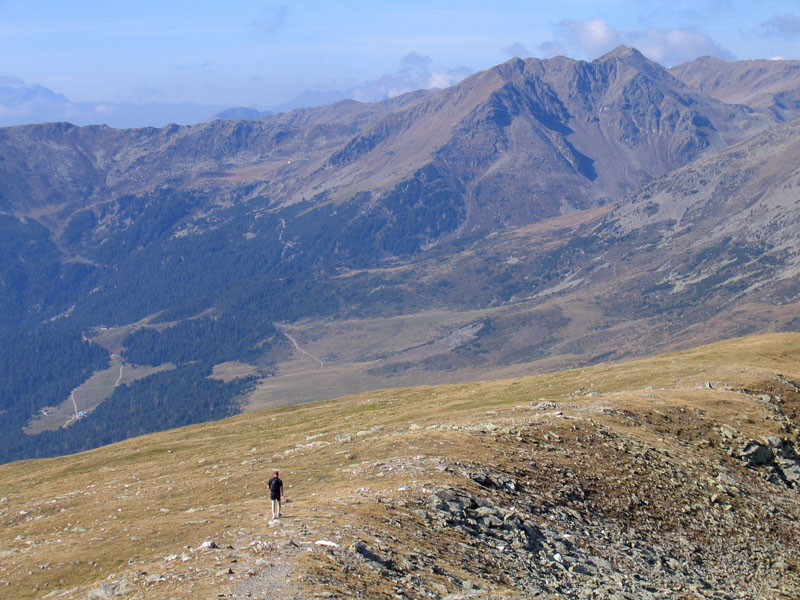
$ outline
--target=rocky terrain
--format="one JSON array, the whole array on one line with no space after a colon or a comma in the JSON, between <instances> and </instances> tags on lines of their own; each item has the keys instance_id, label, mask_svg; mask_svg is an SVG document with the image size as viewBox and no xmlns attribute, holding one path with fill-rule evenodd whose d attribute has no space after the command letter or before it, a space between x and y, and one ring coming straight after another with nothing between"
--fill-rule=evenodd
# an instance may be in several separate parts
<instances>
[{"instance_id":1,"label":"rocky terrain","mask_svg":"<svg viewBox=\"0 0 800 600\"><path fill-rule=\"evenodd\" d=\"M784 334L739 339L654 358L532 377L445 386L378 391L320 404L272 410L139 438L80 455L0 466L0 584L4 598L448 598L641 598L790 599L799 595L797 522L800 515L800 461L797 454L800 411L800 335ZM286 487L285 517L271 524L264 488L272 469L280 469Z\"/></svg>"},{"instance_id":2,"label":"rocky terrain","mask_svg":"<svg viewBox=\"0 0 800 600\"><path fill-rule=\"evenodd\" d=\"M727 61L707 56L671 68L670 73L690 87L726 103L741 104L768 110L782 120L790 120L800 114L800 95L797 88L797 82L800 75L800 61L792 60L771 60L763 59L740 61Z\"/></svg>"}]
</instances>

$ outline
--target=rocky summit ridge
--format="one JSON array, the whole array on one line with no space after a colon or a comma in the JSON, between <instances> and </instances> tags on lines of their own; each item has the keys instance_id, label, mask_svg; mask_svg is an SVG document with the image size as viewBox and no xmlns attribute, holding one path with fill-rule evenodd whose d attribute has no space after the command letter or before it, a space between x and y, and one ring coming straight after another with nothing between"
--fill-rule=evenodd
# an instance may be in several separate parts
<instances>
[{"instance_id":1,"label":"rocky summit ridge","mask_svg":"<svg viewBox=\"0 0 800 600\"><path fill-rule=\"evenodd\" d=\"M791 599L799 594L797 521L800 514L800 460L797 453L800 422L800 335L775 334L734 340L639 361L517 379L371 392L326 403L266 411L135 439L80 455L0 466L0 589L5 598L352 598L465 599L470 598ZM285 517L271 524L264 486L273 469L279 469L286 485Z\"/></svg>"},{"instance_id":2,"label":"rocky summit ridge","mask_svg":"<svg viewBox=\"0 0 800 600\"><path fill-rule=\"evenodd\" d=\"M671 68L670 73L687 85L721 101L732 104L742 104L769 111L781 120L790 120L797 116L800 105L800 98L796 84L797 78L800 74L800 60L773 60L761 59L741 61L727 61L707 56Z\"/></svg>"},{"instance_id":3,"label":"rocky summit ridge","mask_svg":"<svg viewBox=\"0 0 800 600\"><path fill-rule=\"evenodd\" d=\"M118 130L100 126L77 127L62 123L0 129L2 148L0 174L4 190L1 208L19 215L34 215L53 226L73 212L125 194L143 194L161 186L209 192L222 197L260 198L273 207L309 200L315 203L356 201L369 209L409 186L420 186L430 202L442 195L458 214L462 230L490 230L500 226L517 225L600 204L705 154L718 150L780 120L769 111L722 102L687 85L634 49L621 47L589 63L561 57L549 59L514 59L470 77L449 89L415 92L371 105L346 100L326 107L298 110L253 121L220 120L191 126ZM794 76L786 86L798 84Z\"/></svg>"}]
</instances>

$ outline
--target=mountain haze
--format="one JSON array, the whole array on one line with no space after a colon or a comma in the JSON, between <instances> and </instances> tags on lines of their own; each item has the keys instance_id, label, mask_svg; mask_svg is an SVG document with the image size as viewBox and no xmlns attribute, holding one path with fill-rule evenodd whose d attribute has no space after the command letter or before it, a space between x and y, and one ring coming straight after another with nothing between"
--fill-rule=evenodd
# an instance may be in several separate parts
<instances>
[{"instance_id":1,"label":"mountain haze","mask_svg":"<svg viewBox=\"0 0 800 600\"><path fill-rule=\"evenodd\" d=\"M0 79L0 123L4 126L20 125L30 123L60 122L67 121L75 124L86 125L102 123L115 127L163 126L172 123L186 124L206 119L222 110L221 106L203 105L192 102L171 103L157 100L142 103L98 101L92 102L76 102L41 85L27 84L21 81L6 77Z\"/></svg>"}]
</instances>

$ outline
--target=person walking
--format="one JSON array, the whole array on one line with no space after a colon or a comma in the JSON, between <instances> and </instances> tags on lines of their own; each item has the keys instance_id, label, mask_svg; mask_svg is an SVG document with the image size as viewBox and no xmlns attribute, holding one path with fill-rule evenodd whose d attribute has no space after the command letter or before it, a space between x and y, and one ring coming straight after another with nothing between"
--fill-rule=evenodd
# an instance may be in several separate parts
<instances>
[{"instance_id":1,"label":"person walking","mask_svg":"<svg viewBox=\"0 0 800 600\"><path fill-rule=\"evenodd\" d=\"M269 480L268 485L270 491L270 495L272 512L272 520L282 517L281 508L281 503L284 496L283 483L279 476L279 471L274 471L273 477Z\"/></svg>"}]
</instances>

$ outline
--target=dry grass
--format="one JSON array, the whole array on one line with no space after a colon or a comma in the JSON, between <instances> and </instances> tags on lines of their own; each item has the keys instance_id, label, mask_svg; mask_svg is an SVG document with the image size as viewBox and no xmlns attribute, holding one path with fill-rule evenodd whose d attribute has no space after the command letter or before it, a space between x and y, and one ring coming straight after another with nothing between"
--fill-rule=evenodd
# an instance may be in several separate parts
<instances>
[{"instance_id":1,"label":"dry grass","mask_svg":"<svg viewBox=\"0 0 800 600\"><path fill-rule=\"evenodd\" d=\"M774 381L776 371L800 380L800 334L777 334L741 339L639 361L508 380L374 391L328 402L273 409L143 437L77 455L47 460L25 461L0 467L0 596L33 599L61 589L64 598L83 597L87 590L123 573L180 573L149 585L147 597L212 597L239 586L246 570L263 569L247 551L248 543L264 538L274 545L292 530L293 539L327 537L345 545L359 537L359 522L376 524L387 512L374 499L394 495L402 485L417 491L442 483L447 475L425 467L427 460L497 461L499 449L491 444L479 445L462 430L425 429L433 426L526 420L530 427L559 431L562 436L581 436L562 424L542 420L529 409L544 399L554 401L565 414L589 416L592 426L606 426L653 445L674 445L676 433L625 418L620 410L646 416L689 409L704 411L702 421L672 424L701 437L723 422L754 438L782 431L781 424L757 412L752 397L733 391ZM274 468L280 468L287 486L287 524L280 528L268 527L264 485ZM193 550L209 538L238 552L233 575L205 576L224 566L217 553ZM318 552L290 554L297 574L320 569ZM369 466L396 460L421 467L416 475ZM192 560L165 561L166 555L189 554Z\"/></svg>"}]
</instances>

